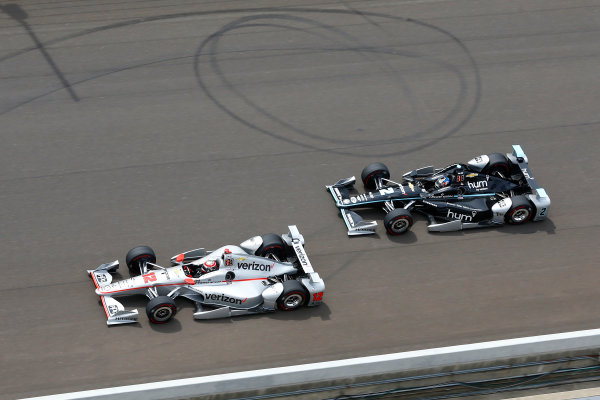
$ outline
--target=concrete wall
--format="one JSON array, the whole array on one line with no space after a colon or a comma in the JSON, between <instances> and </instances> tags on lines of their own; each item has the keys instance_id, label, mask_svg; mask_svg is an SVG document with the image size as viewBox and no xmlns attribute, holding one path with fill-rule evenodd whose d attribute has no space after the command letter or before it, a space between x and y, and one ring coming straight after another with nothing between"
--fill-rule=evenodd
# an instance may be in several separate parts
<instances>
[{"instance_id":1,"label":"concrete wall","mask_svg":"<svg viewBox=\"0 0 600 400\"><path fill-rule=\"evenodd\" d=\"M304 398L315 398L332 397L348 391L347 385L352 383L436 373L460 369L477 368L496 365L585 354L597 354L600 347L600 329L462 345L359 358L234 373L168 381L40 397L35 399L100 399L104 400L151 399L157 400L203 398L228 398L279 393L303 389L315 389L339 385L339 387L313 395L306 393Z\"/></svg>"}]
</instances>

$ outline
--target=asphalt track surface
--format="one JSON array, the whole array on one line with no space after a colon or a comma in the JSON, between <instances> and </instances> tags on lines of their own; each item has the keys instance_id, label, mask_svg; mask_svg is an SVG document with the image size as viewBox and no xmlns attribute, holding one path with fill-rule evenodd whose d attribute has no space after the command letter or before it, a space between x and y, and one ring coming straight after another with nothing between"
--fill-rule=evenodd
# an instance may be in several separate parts
<instances>
[{"instance_id":1,"label":"asphalt track surface","mask_svg":"<svg viewBox=\"0 0 600 400\"><path fill-rule=\"evenodd\" d=\"M3 399L171 379L590 328L598 326L600 157L600 1L463 1L459 0L405 1L57 1L0 2L0 226L0 385ZM124 300L125 306L141 308L140 324L108 328L85 269L119 258L139 243L153 246L162 264L181 250L240 242L255 234L285 232L288 224L297 224L306 238L308 255L328 286L323 307L298 311L202 322L192 320L193 306L181 299L176 320L164 326L150 326L143 313L144 298ZM429 163L439 167L490 152L509 152L511 144L521 144L529 156L531 169L553 199L548 221L521 226L442 234L428 234L425 219L418 219L410 233L398 238L389 238L379 225L379 236L350 238L324 185L359 172L370 161L385 161L394 176ZM366 215L381 220L383 212Z\"/></svg>"}]
</instances>

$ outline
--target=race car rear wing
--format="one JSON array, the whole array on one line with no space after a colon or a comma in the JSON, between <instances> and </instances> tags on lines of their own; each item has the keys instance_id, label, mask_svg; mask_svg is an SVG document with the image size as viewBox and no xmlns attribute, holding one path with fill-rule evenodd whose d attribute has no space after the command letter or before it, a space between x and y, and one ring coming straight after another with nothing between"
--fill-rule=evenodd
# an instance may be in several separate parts
<instances>
[{"instance_id":1,"label":"race car rear wing","mask_svg":"<svg viewBox=\"0 0 600 400\"><path fill-rule=\"evenodd\" d=\"M286 243L289 247L293 248L299 262L304 272L308 274L314 272L314 270L311 264L303 246L304 242L304 238L300 233L297 226L293 225L288 227L290 233L283 234L282 238Z\"/></svg>"},{"instance_id":2,"label":"race car rear wing","mask_svg":"<svg viewBox=\"0 0 600 400\"><path fill-rule=\"evenodd\" d=\"M532 173L529 167L527 156L520 145L513 145L513 152L506 154L507 158L515 165L517 165L525 179L533 194L526 195L535 206L536 210L536 214L533 218L534 221L539 221L546 218L551 201L545 190L539 186Z\"/></svg>"},{"instance_id":3,"label":"race car rear wing","mask_svg":"<svg viewBox=\"0 0 600 400\"><path fill-rule=\"evenodd\" d=\"M513 150L512 154L508 153L506 155L509 160L514 164L518 166L521 172L525 178L529 187L534 191L539 188L539 186L536 181L529 167L528 162L528 158L523 150L520 145L513 145Z\"/></svg>"},{"instance_id":4,"label":"race car rear wing","mask_svg":"<svg viewBox=\"0 0 600 400\"><path fill-rule=\"evenodd\" d=\"M293 248L299 263L307 276L300 279L303 285L309 292L310 296L306 305L310 307L321 304L325 287L324 283L317 272L315 272L304 248L304 239L295 225L288 226L289 233L281 235L287 245Z\"/></svg>"}]
</instances>

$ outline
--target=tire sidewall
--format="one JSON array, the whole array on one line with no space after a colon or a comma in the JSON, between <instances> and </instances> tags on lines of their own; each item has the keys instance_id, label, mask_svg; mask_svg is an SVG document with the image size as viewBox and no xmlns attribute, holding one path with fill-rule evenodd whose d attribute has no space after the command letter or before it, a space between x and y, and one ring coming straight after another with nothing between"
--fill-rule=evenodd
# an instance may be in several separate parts
<instances>
[{"instance_id":1,"label":"tire sidewall","mask_svg":"<svg viewBox=\"0 0 600 400\"><path fill-rule=\"evenodd\" d=\"M140 273L139 268L136 268L139 262L145 260L151 263L156 263L156 256L152 248L148 246L137 246L128 252L125 259L127 266L131 273L138 274Z\"/></svg>"},{"instance_id":2,"label":"tire sidewall","mask_svg":"<svg viewBox=\"0 0 600 400\"><path fill-rule=\"evenodd\" d=\"M284 261L286 257L287 253L286 246L282 238L278 235L270 233L272 234L266 234L261 237L263 241L262 245L256 250L255 255L262 257L268 257L269 254L274 254L279 260Z\"/></svg>"},{"instance_id":3,"label":"tire sidewall","mask_svg":"<svg viewBox=\"0 0 600 400\"><path fill-rule=\"evenodd\" d=\"M292 311L297 309L301 307L306 301L306 296L304 292L300 291L293 291L288 293L282 297L279 305L280 309L284 311ZM299 296L303 299L297 304L292 307L288 307L286 303L287 300L293 296Z\"/></svg>"},{"instance_id":4,"label":"tire sidewall","mask_svg":"<svg viewBox=\"0 0 600 400\"><path fill-rule=\"evenodd\" d=\"M361 173L361 178L365 187L369 189L376 189L375 181L378 177L381 178L389 179L390 175L389 170L386 165L382 163L376 162L377 163L372 163L366 166Z\"/></svg>"},{"instance_id":5,"label":"tire sidewall","mask_svg":"<svg viewBox=\"0 0 600 400\"><path fill-rule=\"evenodd\" d=\"M150 322L154 324L163 324L168 322L177 314L177 310L175 302L172 298L165 296L160 296L149 301L146 308L146 313ZM156 314L158 314L165 311L169 311L169 314L162 317Z\"/></svg>"},{"instance_id":6,"label":"tire sidewall","mask_svg":"<svg viewBox=\"0 0 600 400\"><path fill-rule=\"evenodd\" d=\"M389 234L394 235L400 235L405 233L409 230L411 225L412 225L412 220L410 217L406 216L399 216L395 218L389 223L390 227L386 228ZM392 226L393 227L398 221L402 221L401 220L406 222L406 224L403 230L399 231L393 230Z\"/></svg>"},{"instance_id":7,"label":"tire sidewall","mask_svg":"<svg viewBox=\"0 0 600 400\"><path fill-rule=\"evenodd\" d=\"M520 225L525 223L529 221L533 216L534 212L533 207L525 197L521 196L517 196L512 198L511 197L512 204L506 215L505 220L508 224L515 225ZM518 221L514 220L515 214L518 214L525 210L529 213L525 219Z\"/></svg>"},{"instance_id":8,"label":"tire sidewall","mask_svg":"<svg viewBox=\"0 0 600 400\"><path fill-rule=\"evenodd\" d=\"M493 153L488 155L489 161L488 165L483 172L488 175L493 175L497 172L501 172L505 178L510 175L510 170L511 170L509 162L506 157L502 154L498 153Z\"/></svg>"},{"instance_id":9,"label":"tire sidewall","mask_svg":"<svg viewBox=\"0 0 600 400\"><path fill-rule=\"evenodd\" d=\"M409 231L413 224L413 220L412 216L408 210L402 209L394 209L384 217L384 225L386 230L389 235L396 236L404 234ZM399 231L392 230L392 227L401 220L405 222L403 230Z\"/></svg>"},{"instance_id":10,"label":"tire sidewall","mask_svg":"<svg viewBox=\"0 0 600 400\"><path fill-rule=\"evenodd\" d=\"M161 324L166 323L172 319L176 312L176 308L170 304L166 303L164 304L160 304L153 308L151 312L152 317L150 319L151 322L155 324ZM170 310L168 317L162 317L162 319L157 319L157 314L164 310Z\"/></svg>"},{"instance_id":11,"label":"tire sidewall","mask_svg":"<svg viewBox=\"0 0 600 400\"><path fill-rule=\"evenodd\" d=\"M293 311L301 307L308 302L308 293L301 283L295 280L289 280L283 282L284 288L282 293L277 300L277 308L282 311ZM290 307L285 304L286 300L293 296L301 296L301 301L296 304L292 307Z\"/></svg>"}]
</instances>

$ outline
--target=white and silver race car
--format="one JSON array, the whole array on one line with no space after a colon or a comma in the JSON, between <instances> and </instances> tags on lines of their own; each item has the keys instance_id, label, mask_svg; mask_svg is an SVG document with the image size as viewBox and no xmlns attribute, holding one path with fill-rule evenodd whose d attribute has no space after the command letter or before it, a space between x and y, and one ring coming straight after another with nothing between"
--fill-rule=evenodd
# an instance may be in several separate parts
<instances>
[{"instance_id":1,"label":"white and silver race car","mask_svg":"<svg viewBox=\"0 0 600 400\"><path fill-rule=\"evenodd\" d=\"M145 310L151 323L162 324L172 319L177 311L174 299L180 296L192 301L196 304L195 319L209 319L268 312L277 310L290 311L303 306L316 306L322 303L325 286L323 281L313 269L304 248L304 239L295 226L289 226L289 233L281 235L269 234L248 239L239 245L226 245L210 252L202 248L181 253L171 259L172 266L167 268L157 265L155 253L150 247L140 246L128 251L126 262L133 277L113 282L113 275L119 267L118 260L101 265L95 269L87 271L94 283L107 317L107 325L138 322L138 310L127 310L115 297L141 294L150 298Z\"/></svg>"}]
</instances>

